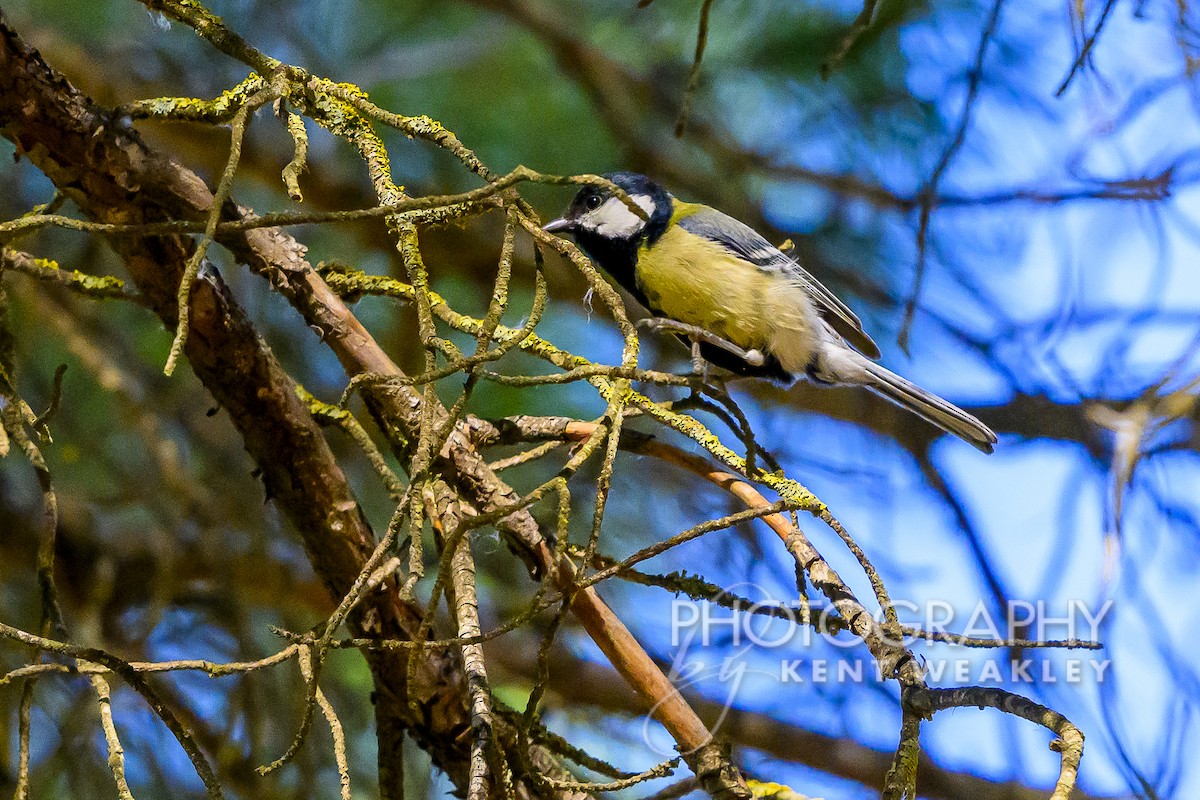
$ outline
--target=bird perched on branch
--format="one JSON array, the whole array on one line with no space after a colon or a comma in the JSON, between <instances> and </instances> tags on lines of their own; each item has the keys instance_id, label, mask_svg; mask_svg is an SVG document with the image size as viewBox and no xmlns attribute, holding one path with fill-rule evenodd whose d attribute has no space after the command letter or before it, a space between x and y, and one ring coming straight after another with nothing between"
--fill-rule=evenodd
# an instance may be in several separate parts
<instances>
[{"instance_id":1,"label":"bird perched on branch","mask_svg":"<svg viewBox=\"0 0 1200 800\"><path fill-rule=\"evenodd\" d=\"M590 185L580 190L563 216L543 226L546 231L571 234L583 250L654 315L649 327L672 332L692 342L694 357L739 374L789 380L802 375L818 384L863 386L985 452L992 452L997 436L978 419L877 364L880 351L851 310L788 255L741 222L708 206L680 201L655 182L640 174L624 172L603 176L625 192L627 199L604 186Z\"/></svg>"}]
</instances>

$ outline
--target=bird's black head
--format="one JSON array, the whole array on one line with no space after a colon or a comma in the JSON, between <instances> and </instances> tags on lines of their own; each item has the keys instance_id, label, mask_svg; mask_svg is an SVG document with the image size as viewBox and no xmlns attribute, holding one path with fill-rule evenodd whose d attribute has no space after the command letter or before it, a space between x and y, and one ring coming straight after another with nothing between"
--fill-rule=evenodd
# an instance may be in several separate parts
<instances>
[{"instance_id":1,"label":"bird's black head","mask_svg":"<svg viewBox=\"0 0 1200 800\"><path fill-rule=\"evenodd\" d=\"M633 211L611 189L592 185L584 186L577 194L563 216L547 224L544 229L551 232L571 233L586 246L586 240L601 239L631 241L640 238L671 217L671 196L660 186L643 175L629 172L618 172L603 176L624 190L635 203L644 210L648 219L644 219Z\"/></svg>"},{"instance_id":2,"label":"bird's black head","mask_svg":"<svg viewBox=\"0 0 1200 800\"><path fill-rule=\"evenodd\" d=\"M610 189L599 186L584 186L577 194L563 216L548 223L543 229L551 232L572 234L582 249L601 266L629 288L632 283L632 274L638 246L644 241L652 244L665 231L672 212L672 197L667 191L644 175L630 172L620 172L603 175L627 193L634 203L644 210L648 219L644 219L633 211Z\"/></svg>"}]
</instances>

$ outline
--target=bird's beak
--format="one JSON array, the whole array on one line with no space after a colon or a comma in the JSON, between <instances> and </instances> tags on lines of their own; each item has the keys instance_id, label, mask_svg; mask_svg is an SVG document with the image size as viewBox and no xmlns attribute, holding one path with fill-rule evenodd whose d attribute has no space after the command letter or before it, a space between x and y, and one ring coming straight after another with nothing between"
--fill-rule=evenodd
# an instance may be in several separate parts
<instances>
[{"instance_id":1,"label":"bird's beak","mask_svg":"<svg viewBox=\"0 0 1200 800\"><path fill-rule=\"evenodd\" d=\"M543 230L551 233L570 232L574 227L574 222L565 218L559 218L551 221L542 227Z\"/></svg>"}]
</instances>

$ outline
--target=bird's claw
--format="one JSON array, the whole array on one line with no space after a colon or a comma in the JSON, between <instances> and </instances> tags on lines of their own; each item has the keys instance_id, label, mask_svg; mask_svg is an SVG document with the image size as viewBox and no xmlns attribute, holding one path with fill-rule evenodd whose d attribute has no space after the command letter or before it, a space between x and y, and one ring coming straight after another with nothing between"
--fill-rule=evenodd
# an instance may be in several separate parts
<instances>
[{"instance_id":1,"label":"bird's claw","mask_svg":"<svg viewBox=\"0 0 1200 800\"><path fill-rule=\"evenodd\" d=\"M712 332L697 326L662 317L652 317L637 321L636 325L658 332L667 331L685 336L691 340L693 366L695 373L704 373L705 369L699 368L700 364L707 364L700 354L699 345L705 343L730 353L740 358L753 367L762 367L766 362L766 357L760 350L754 349L746 350Z\"/></svg>"}]
</instances>

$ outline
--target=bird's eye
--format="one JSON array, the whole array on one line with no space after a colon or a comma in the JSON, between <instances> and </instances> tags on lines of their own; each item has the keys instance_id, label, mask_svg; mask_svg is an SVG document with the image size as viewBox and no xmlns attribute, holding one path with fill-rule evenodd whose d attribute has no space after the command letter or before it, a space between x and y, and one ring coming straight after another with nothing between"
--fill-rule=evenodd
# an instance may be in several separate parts
<instances>
[{"instance_id":1,"label":"bird's eye","mask_svg":"<svg viewBox=\"0 0 1200 800\"><path fill-rule=\"evenodd\" d=\"M584 200L585 207L589 210L594 210L600 207L602 200L599 195L590 195Z\"/></svg>"}]
</instances>

